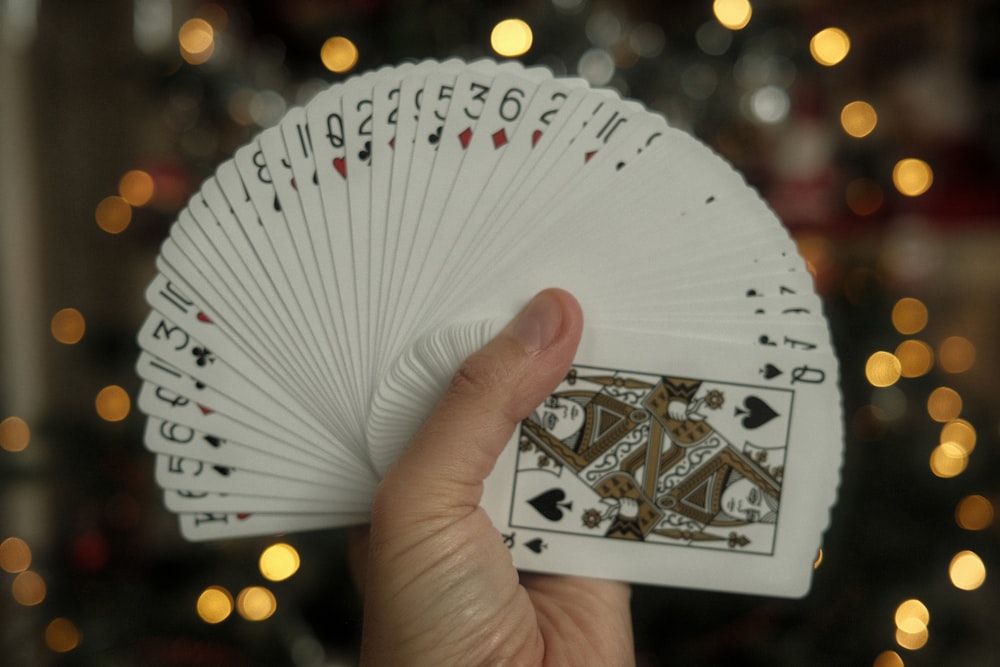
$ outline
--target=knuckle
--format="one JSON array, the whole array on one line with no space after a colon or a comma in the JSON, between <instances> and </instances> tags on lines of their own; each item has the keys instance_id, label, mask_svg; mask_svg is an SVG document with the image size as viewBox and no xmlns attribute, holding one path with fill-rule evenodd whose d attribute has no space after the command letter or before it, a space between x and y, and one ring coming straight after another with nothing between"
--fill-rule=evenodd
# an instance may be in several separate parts
<instances>
[{"instance_id":1,"label":"knuckle","mask_svg":"<svg viewBox=\"0 0 1000 667\"><path fill-rule=\"evenodd\" d=\"M478 396L489 393L498 387L507 384L512 374L512 369L495 355L484 352L478 352L469 357L462 363L453 376L446 391L448 396Z\"/></svg>"}]
</instances>

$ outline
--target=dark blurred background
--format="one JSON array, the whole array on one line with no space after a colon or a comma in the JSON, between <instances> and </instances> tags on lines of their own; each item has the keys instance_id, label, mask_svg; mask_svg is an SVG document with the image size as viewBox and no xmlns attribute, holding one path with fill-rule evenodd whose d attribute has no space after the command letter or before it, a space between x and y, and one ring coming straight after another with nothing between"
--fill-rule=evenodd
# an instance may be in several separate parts
<instances>
[{"instance_id":1,"label":"dark blurred background","mask_svg":"<svg viewBox=\"0 0 1000 667\"><path fill-rule=\"evenodd\" d=\"M134 335L147 310L141 293L154 272L153 260L175 214L215 166L286 110L352 73L409 58L498 56L490 34L500 20L518 17L531 28L534 43L519 59L617 88L713 146L747 174L791 229L825 299L842 365L847 442L842 491L808 597L793 601L660 588L636 587L633 608L640 665L1000 665L997 526L992 517L998 494L1000 231L1000 7L997 2L774 0L695 2L556 0L521 2L391 0L203 2L188 0L0 0L0 665L265 665L307 667L355 665L361 608L345 566L343 530L284 536L301 560L297 571L279 582L265 578L258 559L275 538L188 545L162 506L142 440L143 417L135 410ZM218 593L221 605L197 607L206 589ZM320 57L325 53L348 54L344 65Z\"/></svg>"}]
</instances>

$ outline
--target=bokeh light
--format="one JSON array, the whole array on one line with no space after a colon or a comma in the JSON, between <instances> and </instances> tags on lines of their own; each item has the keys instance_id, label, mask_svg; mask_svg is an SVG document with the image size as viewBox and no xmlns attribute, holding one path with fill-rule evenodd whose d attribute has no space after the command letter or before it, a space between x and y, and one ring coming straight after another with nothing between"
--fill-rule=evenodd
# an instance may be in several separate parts
<instances>
[{"instance_id":1,"label":"bokeh light","mask_svg":"<svg viewBox=\"0 0 1000 667\"><path fill-rule=\"evenodd\" d=\"M50 322L50 329L53 336L58 342L69 345L77 343L82 339L86 328L86 324L85 319L80 311L74 308L64 308L55 313Z\"/></svg>"},{"instance_id":2,"label":"bokeh light","mask_svg":"<svg viewBox=\"0 0 1000 667\"><path fill-rule=\"evenodd\" d=\"M357 46L348 38L341 36L333 36L326 40L321 48L320 55L321 61L328 70L335 73L344 73L350 71L356 64L359 58L359 52Z\"/></svg>"},{"instance_id":3,"label":"bokeh light","mask_svg":"<svg viewBox=\"0 0 1000 667\"><path fill-rule=\"evenodd\" d=\"M754 119L765 124L776 124L786 119L791 107L791 101L787 92L784 88L774 85L766 85L754 91L749 98L750 109Z\"/></svg>"},{"instance_id":4,"label":"bokeh light","mask_svg":"<svg viewBox=\"0 0 1000 667\"><path fill-rule=\"evenodd\" d=\"M119 386L115 385L110 385L100 390L96 398L95 403L96 410L99 416L106 421L113 422L123 421L129 414L131 406L131 401L127 392Z\"/></svg>"},{"instance_id":5,"label":"bokeh light","mask_svg":"<svg viewBox=\"0 0 1000 667\"><path fill-rule=\"evenodd\" d=\"M900 363L902 377L909 378L921 377L929 372L933 368L934 355L933 350L929 344L923 341L914 339L908 339L901 342L897 347L894 353Z\"/></svg>"},{"instance_id":6,"label":"bokeh light","mask_svg":"<svg viewBox=\"0 0 1000 667\"><path fill-rule=\"evenodd\" d=\"M29 426L22 418L15 416L10 416L0 422L0 449L13 453L23 451L29 444L31 435Z\"/></svg>"},{"instance_id":7,"label":"bokeh light","mask_svg":"<svg viewBox=\"0 0 1000 667\"><path fill-rule=\"evenodd\" d=\"M896 642L901 647L913 651L919 650L925 646L929 638L929 632L926 627L917 632L911 633L897 628L895 635Z\"/></svg>"},{"instance_id":8,"label":"bokeh light","mask_svg":"<svg viewBox=\"0 0 1000 667\"><path fill-rule=\"evenodd\" d=\"M973 551L966 550L958 553L954 556L949 565L949 576L952 584L958 589L969 591L977 589L986 581L986 568L981 558Z\"/></svg>"},{"instance_id":9,"label":"bokeh light","mask_svg":"<svg viewBox=\"0 0 1000 667\"><path fill-rule=\"evenodd\" d=\"M31 570L26 570L19 573L14 579L11 590L15 601L24 606L34 606L39 604L44 601L47 591L44 579L38 574Z\"/></svg>"},{"instance_id":10,"label":"bokeh light","mask_svg":"<svg viewBox=\"0 0 1000 667\"><path fill-rule=\"evenodd\" d=\"M274 90L259 90L254 92L250 100L247 111L253 122L262 127L270 127L278 122L287 110L287 102L281 94Z\"/></svg>"},{"instance_id":11,"label":"bokeh light","mask_svg":"<svg viewBox=\"0 0 1000 667\"><path fill-rule=\"evenodd\" d=\"M740 30L747 26L752 16L752 6L748 0L715 0L713 4L713 12L716 18L721 25L730 30Z\"/></svg>"},{"instance_id":12,"label":"bokeh light","mask_svg":"<svg viewBox=\"0 0 1000 667\"><path fill-rule=\"evenodd\" d=\"M153 178L148 172L141 170L130 170L121 177L118 187L119 195L131 206L140 207L149 203L155 193L155 184Z\"/></svg>"},{"instance_id":13,"label":"bokeh light","mask_svg":"<svg viewBox=\"0 0 1000 667\"><path fill-rule=\"evenodd\" d=\"M625 27L622 20L614 9L609 7L595 9L587 20L584 29L587 40L592 45L609 50L616 45L620 43L623 37Z\"/></svg>"},{"instance_id":14,"label":"bokeh light","mask_svg":"<svg viewBox=\"0 0 1000 667\"><path fill-rule=\"evenodd\" d=\"M964 472L968 464L968 455L958 446L950 442L940 444L933 449L929 461L931 472L937 477L945 479L955 477Z\"/></svg>"},{"instance_id":15,"label":"bokeh light","mask_svg":"<svg viewBox=\"0 0 1000 667\"><path fill-rule=\"evenodd\" d=\"M82 638L81 634L76 625L66 618L59 617L52 620L46 627L44 635L46 646L55 653L65 653L73 650L80 645Z\"/></svg>"},{"instance_id":16,"label":"bokeh light","mask_svg":"<svg viewBox=\"0 0 1000 667\"><path fill-rule=\"evenodd\" d=\"M297 572L300 566L300 557L296 549L287 543L276 543L266 548L262 553L259 560L259 569L264 577L272 581L281 581L287 579Z\"/></svg>"},{"instance_id":17,"label":"bokeh light","mask_svg":"<svg viewBox=\"0 0 1000 667\"><path fill-rule=\"evenodd\" d=\"M259 586L251 586L243 589L237 596L236 607L240 615L247 620L254 621L262 621L267 619L276 611L277 605L275 597L269 589Z\"/></svg>"},{"instance_id":18,"label":"bokeh light","mask_svg":"<svg viewBox=\"0 0 1000 667\"><path fill-rule=\"evenodd\" d=\"M31 564L32 556L30 548L26 542L20 538L11 536L5 539L0 544L0 569L10 573L19 573L28 569Z\"/></svg>"},{"instance_id":19,"label":"bokeh light","mask_svg":"<svg viewBox=\"0 0 1000 667\"><path fill-rule=\"evenodd\" d=\"M976 356L976 349L972 342L963 336L948 336L938 346L938 363L945 372L953 374L962 373L968 370L973 366Z\"/></svg>"},{"instance_id":20,"label":"bokeh light","mask_svg":"<svg viewBox=\"0 0 1000 667\"><path fill-rule=\"evenodd\" d=\"M860 216L868 216L878 211L882 206L884 199L882 188L877 182L867 178L856 178L848 183L845 194L847 204L851 211Z\"/></svg>"},{"instance_id":21,"label":"bokeh light","mask_svg":"<svg viewBox=\"0 0 1000 667\"><path fill-rule=\"evenodd\" d=\"M928 311L923 302L915 298L905 297L898 300L894 305L891 316L894 328L900 333L906 335L910 335L920 332L928 323Z\"/></svg>"},{"instance_id":22,"label":"bokeh light","mask_svg":"<svg viewBox=\"0 0 1000 667\"><path fill-rule=\"evenodd\" d=\"M552 0L553 4L556 8L558 10L568 13L576 13L584 9L587 4L587 0Z\"/></svg>"},{"instance_id":23,"label":"bokeh light","mask_svg":"<svg viewBox=\"0 0 1000 667\"><path fill-rule=\"evenodd\" d=\"M958 526L966 530L975 531L983 530L991 526L994 518L994 509L992 503L982 495L974 494L965 497L959 502L956 508L956 522Z\"/></svg>"},{"instance_id":24,"label":"bokeh light","mask_svg":"<svg viewBox=\"0 0 1000 667\"><path fill-rule=\"evenodd\" d=\"M871 405L879 410L887 421L894 421L903 418L909 409L909 400L906 393L897 386L878 387L872 392L871 399Z\"/></svg>"},{"instance_id":25,"label":"bokeh light","mask_svg":"<svg viewBox=\"0 0 1000 667\"><path fill-rule=\"evenodd\" d=\"M633 28L629 35L629 45L634 52L641 57L650 58L655 58L661 54L665 45L666 41L665 35L662 27L655 23L649 22L643 22Z\"/></svg>"},{"instance_id":26,"label":"bokeh light","mask_svg":"<svg viewBox=\"0 0 1000 667\"><path fill-rule=\"evenodd\" d=\"M99 227L107 233L116 234L120 233L128 227L132 218L132 212L131 207L126 200L119 196L115 195L104 198L97 206L95 212L95 219Z\"/></svg>"},{"instance_id":27,"label":"bokeh light","mask_svg":"<svg viewBox=\"0 0 1000 667\"><path fill-rule=\"evenodd\" d=\"M188 64L199 65L208 61L214 53L215 45L215 31L209 22L201 18L191 18L183 23L178 32L178 39L181 56Z\"/></svg>"},{"instance_id":28,"label":"bokeh light","mask_svg":"<svg viewBox=\"0 0 1000 667\"><path fill-rule=\"evenodd\" d=\"M960 395L954 390L948 387L939 387L930 393L927 403L927 407L928 413L933 420L940 422L945 422L953 420L959 417L962 409L962 400Z\"/></svg>"},{"instance_id":29,"label":"bokeh light","mask_svg":"<svg viewBox=\"0 0 1000 667\"><path fill-rule=\"evenodd\" d=\"M868 358L865 368L865 375L870 384L876 387L887 387L892 385L899 380L901 373L901 365L899 360L891 353L884 351L877 351Z\"/></svg>"},{"instance_id":30,"label":"bokeh light","mask_svg":"<svg viewBox=\"0 0 1000 667\"><path fill-rule=\"evenodd\" d=\"M877 123L877 114L873 106L864 101L859 100L848 103L842 108L840 118L843 129L849 135L856 138L865 137L873 131Z\"/></svg>"},{"instance_id":31,"label":"bokeh light","mask_svg":"<svg viewBox=\"0 0 1000 667\"><path fill-rule=\"evenodd\" d=\"M930 618L929 612L924 603L917 599L909 599L902 602L898 606L894 615L894 621L897 628L911 634L918 632L928 626Z\"/></svg>"},{"instance_id":32,"label":"bokeh light","mask_svg":"<svg viewBox=\"0 0 1000 667\"><path fill-rule=\"evenodd\" d=\"M702 24L696 32L695 35L696 42L701 50L708 55L716 56L723 55L731 46L733 39L733 33L725 28L716 21L709 20Z\"/></svg>"},{"instance_id":33,"label":"bokeh light","mask_svg":"<svg viewBox=\"0 0 1000 667\"><path fill-rule=\"evenodd\" d=\"M906 196L915 197L925 193L931 186L933 182L933 172L931 168L925 161L915 158L906 158L897 162L893 169L892 176L893 184L900 193Z\"/></svg>"},{"instance_id":34,"label":"bokeh light","mask_svg":"<svg viewBox=\"0 0 1000 667\"><path fill-rule=\"evenodd\" d=\"M577 63L577 73L593 86L603 86L609 83L614 76L616 69L615 61L609 52L600 48L590 48L582 54Z\"/></svg>"},{"instance_id":35,"label":"bokeh light","mask_svg":"<svg viewBox=\"0 0 1000 667\"><path fill-rule=\"evenodd\" d=\"M532 47L533 35L531 28L525 21L515 18L510 18L501 21L495 25L491 32L490 39L491 46L498 55L506 57L515 57L523 55Z\"/></svg>"},{"instance_id":36,"label":"bokeh light","mask_svg":"<svg viewBox=\"0 0 1000 667\"><path fill-rule=\"evenodd\" d=\"M234 601L228 590L221 586L213 585L204 589L197 599L196 608L199 617L207 623L212 624L220 623L231 615L234 607Z\"/></svg>"},{"instance_id":37,"label":"bokeh light","mask_svg":"<svg viewBox=\"0 0 1000 667\"><path fill-rule=\"evenodd\" d=\"M957 445L967 454L971 454L975 448L977 439L977 434L975 428L967 421L963 419L954 419L945 424L941 430L939 442L951 442Z\"/></svg>"},{"instance_id":38,"label":"bokeh light","mask_svg":"<svg viewBox=\"0 0 1000 667\"><path fill-rule=\"evenodd\" d=\"M217 31L222 29L229 23L229 18L227 10L216 2L211 2L199 5L196 12L196 16L205 20Z\"/></svg>"},{"instance_id":39,"label":"bokeh light","mask_svg":"<svg viewBox=\"0 0 1000 667\"><path fill-rule=\"evenodd\" d=\"M832 66L841 62L848 54L850 50L850 39L844 31L835 27L828 27L815 34L810 41L810 53L816 62L825 66Z\"/></svg>"},{"instance_id":40,"label":"bokeh light","mask_svg":"<svg viewBox=\"0 0 1000 667\"><path fill-rule=\"evenodd\" d=\"M904 662L897 652L890 649L879 654L873 663L873 667L905 667Z\"/></svg>"}]
</instances>

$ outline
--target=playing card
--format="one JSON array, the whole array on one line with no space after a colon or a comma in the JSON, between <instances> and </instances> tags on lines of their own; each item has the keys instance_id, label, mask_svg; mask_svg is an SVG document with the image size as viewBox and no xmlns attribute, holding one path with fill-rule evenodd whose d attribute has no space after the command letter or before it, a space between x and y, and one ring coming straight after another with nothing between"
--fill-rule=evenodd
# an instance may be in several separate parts
<instances>
[{"instance_id":1,"label":"playing card","mask_svg":"<svg viewBox=\"0 0 1000 667\"><path fill-rule=\"evenodd\" d=\"M518 426L486 484L482 503L519 569L794 598L805 593L839 485L843 437L838 367L821 301L793 238L743 176L699 141L615 91L512 62L450 60L388 66L339 81L256 136L202 184L169 230L145 295L151 311L138 332L139 408L148 416L144 435L166 510L176 514L185 539L212 540L331 528L366 522L375 488L427 417L461 362L498 332L533 294L548 286L564 287L579 299L588 323L573 367L551 396Z\"/></svg>"},{"instance_id":2,"label":"playing card","mask_svg":"<svg viewBox=\"0 0 1000 667\"><path fill-rule=\"evenodd\" d=\"M542 571L768 595L799 596L805 594L836 485L828 471L839 466L842 435L832 407L839 399L834 358L805 354L589 328L570 374L551 396L517 430L487 484L483 504L500 529L518 567Z\"/></svg>"}]
</instances>

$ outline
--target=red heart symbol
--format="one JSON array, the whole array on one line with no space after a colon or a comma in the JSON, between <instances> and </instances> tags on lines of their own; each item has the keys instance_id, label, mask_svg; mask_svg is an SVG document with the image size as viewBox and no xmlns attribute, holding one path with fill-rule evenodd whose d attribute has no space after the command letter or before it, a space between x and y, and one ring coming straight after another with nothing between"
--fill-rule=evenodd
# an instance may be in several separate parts
<instances>
[{"instance_id":1,"label":"red heart symbol","mask_svg":"<svg viewBox=\"0 0 1000 667\"><path fill-rule=\"evenodd\" d=\"M251 514L249 513L237 513L236 515L237 519L242 520L240 521L245 520L251 516Z\"/></svg>"},{"instance_id":2,"label":"red heart symbol","mask_svg":"<svg viewBox=\"0 0 1000 667\"><path fill-rule=\"evenodd\" d=\"M198 320L204 323L214 323L203 311L199 311L196 316Z\"/></svg>"},{"instance_id":3,"label":"red heart symbol","mask_svg":"<svg viewBox=\"0 0 1000 667\"><path fill-rule=\"evenodd\" d=\"M198 404L198 406L202 413L207 416L208 415L214 412L214 410L205 406Z\"/></svg>"},{"instance_id":4,"label":"red heart symbol","mask_svg":"<svg viewBox=\"0 0 1000 667\"><path fill-rule=\"evenodd\" d=\"M542 135L542 130L535 130L532 134L532 148L536 145L540 139Z\"/></svg>"},{"instance_id":5,"label":"red heart symbol","mask_svg":"<svg viewBox=\"0 0 1000 667\"><path fill-rule=\"evenodd\" d=\"M333 166L342 177L346 179L346 162L343 157L339 157L333 159Z\"/></svg>"}]
</instances>

